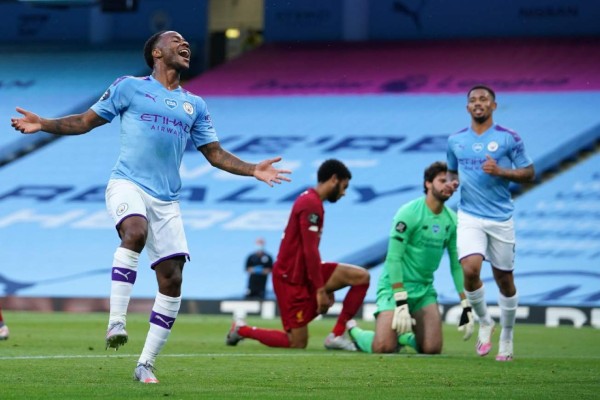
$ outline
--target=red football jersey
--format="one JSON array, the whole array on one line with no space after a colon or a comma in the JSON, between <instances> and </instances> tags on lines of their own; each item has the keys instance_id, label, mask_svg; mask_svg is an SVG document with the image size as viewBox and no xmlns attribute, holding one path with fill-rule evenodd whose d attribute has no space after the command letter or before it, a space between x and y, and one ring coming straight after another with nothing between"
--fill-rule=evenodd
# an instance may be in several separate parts
<instances>
[{"instance_id":1,"label":"red football jersey","mask_svg":"<svg viewBox=\"0 0 600 400\"><path fill-rule=\"evenodd\" d=\"M322 231L324 216L323 202L315 190L311 188L301 194L294 203L280 246L277 258L273 267L273 273L282 277L290 283L301 285L308 285L315 289L323 287L324 283L321 271L321 257L318 249Z\"/></svg>"}]
</instances>

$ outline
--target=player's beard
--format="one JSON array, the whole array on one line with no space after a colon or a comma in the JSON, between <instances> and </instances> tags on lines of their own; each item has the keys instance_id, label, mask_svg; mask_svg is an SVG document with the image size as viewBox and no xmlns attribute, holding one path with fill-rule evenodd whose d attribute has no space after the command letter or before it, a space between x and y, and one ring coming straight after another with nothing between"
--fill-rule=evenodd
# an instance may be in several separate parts
<instances>
[{"instance_id":1,"label":"player's beard","mask_svg":"<svg viewBox=\"0 0 600 400\"><path fill-rule=\"evenodd\" d=\"M452 196L444 194L443 191L439 191L432 187L432 192L431 192L434 198L435 198L442 203L444 203Z\"/></svg>"},{"instance_id":2,"label":"player's beard","mask_svg":"<svg viewBox=\"0 0 600 400\"><path fill-rule=\"evenodd\" d=\"M478 124L482 124L486 122L491 116L492 115L481 115L483 116L473 117L473 120Z\"/></svg>"},{"instance_id":3,"label":"player's beard","mask_svg":"<svg viewBox=\"0 0 600 400\"><path fill-rule=\"evenodd\" d=\"M327 200L331 203L335 203L340 197L341 188L341 184L339 182L332 191L327 198Z\"/></svg>"}]
</instances>

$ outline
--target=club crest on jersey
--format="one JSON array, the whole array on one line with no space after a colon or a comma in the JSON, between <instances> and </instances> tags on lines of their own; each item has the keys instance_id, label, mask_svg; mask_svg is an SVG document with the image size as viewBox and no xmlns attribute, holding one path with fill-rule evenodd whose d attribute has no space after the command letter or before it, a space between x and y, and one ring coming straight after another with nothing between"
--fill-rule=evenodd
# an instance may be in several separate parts
<instances>
[{"instance_id":1,"label":"club crest on jersey","mask_svg":"<svg viewBox=\"0 0 600 400\"><path fill-rule=\"evenodd\" d=\"M483 143L474 143L472 146L472 150L475 152L480 152L482 151L484 147Z\"/></svg>"},{"instance_id":2,"label":"club crest on jersey","mask_svg":"<svg viewBox=\"0 0 600 400\"><path fill-rule=\"evenodd\" d=\"M165 104L171 109L173 109L177 106L178 102L172 99L165 99Z\"/></svg>"},{"instance_id":3,"label":"club crest on jersey","mask_svg":"<svg viewBox=\"0 0 600 400\"><path fill-rule=\"evenodd\" d=\"M400 233L406 232L407 226L404 222L400 221L401 222L398 222L395 228L396 231Z\"/></svg>"},{"instance_id":4,"label":"club crest on jersey","mask_svg":"<svg viewBox=\"0 0 600 400\"><path fill-rule=\"evenodd\" d=\"M192 104L186 101L183 104L183 108L185 112L189 115L192 115L194 111L194 108Z\"/></svg>"},{"instance_id":5,"label":"club crest on jersey","mask_svg":"<svg viewBox=\"0 0 600 400\"><path fill-rule=\"evenodd\" d=\"M128 204L126 203L122 203L117 207L116 214L117 216L121 216L122 215L126 212L128 208Z\"/></svg>"},{"instance_id":6,"label":"club crest on jersey","mask_svg":"<svg viewBox=\"0 0 600 400\"><path fill-rule=\"evenodd\" d=\"M109 98L110 96L110 89L107 89L102 96L101 95L100 101L103 101Z\"/></svg>"},{"instance_id":7,"label":"club crest on jersey","mask_svg":"<svg viewBox=\"0 0 600 400\"><path fill-rule=\"evenodd\" d=\"M432 224L432 229L433 233L438 233L440 230L440 226L436 224L434 224L433 226Z\"/></svg>"},{"instance_id":8,"label":"club crest on jersey","mask_svg":"<svg viewBox=\"0 0 600 400\"><path fill-rule=\"evenodd\" d=\"M491 152L495 152L498 148L499 146L497 142L493 141L487 145L487 150Z\"/></svg>"}]
</instances>

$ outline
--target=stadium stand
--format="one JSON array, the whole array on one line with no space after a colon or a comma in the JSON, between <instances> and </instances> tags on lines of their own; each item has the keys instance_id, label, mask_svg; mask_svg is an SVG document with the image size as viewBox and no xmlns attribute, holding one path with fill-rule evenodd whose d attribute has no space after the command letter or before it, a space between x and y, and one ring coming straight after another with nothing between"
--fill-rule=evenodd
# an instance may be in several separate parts
<instances>
[{"instance_id":1,"label":"stadium stand","mask_svg":"<svg viewBox=\"0 0 600 400\"><path fill-rule=\"evenodd\" d=\"M556 304L570 302L583 305L598 306L600 301L598 260L600 256L600 155L597 153L568 170L522 196L517 200L516 227L519 237L519 246L517 256L522 269L515 277L522 282L531 282L522 286L528 290L521 295L523 302L539 304ZM555 281L560 280L561 286L553 288Z\"/></svg>"},{"instance_id":2,"label":"stadium stand","mask_svg":"<svg viewBox=\"0 0 600 400\"><path fill-rule=\"evenodd\" d=\"M123 50L87 51L80 49L68 51L48 48L44 49L30 49L23 45L19 50L13 49L4 53L0 65L0 93L3 99L0 103L0 117L4 122L17 115L14 107L18 106L32 110L38 110L48 117L66 115L83 111L96 100L116 77L144 69L143 62L140 58L139 51ZM44 133L30 136L22 136L15 132L0 134L0 166L5 164L58 138Z\"/></svg>"},{"instance_id":3,"label":"stadium stand","mask_svg":"<svg viewBox=\"0 0 600 400\"><path fill-rule=\"evenodd\" d=\"M476 69L464 60L478 44L457 42L412 44L350 45L305 45L292 49L282 45L266 46L186 83L186 88L205 97L224 147L251 161L282 154L285 166L294 169L293 183L272 189L253 180L223 174L211 168L193 148L184 156L182 205L192 259L185 271L184 292L188 298L241 298L245 284L243 261L257 234L265 237L270 251L274 253L293 200L303 189L316 183L315 168L324 158L342 158L351 168L354 176L346 198L326 209L325 231L320 248L326 260L348 260L382 253L372 247L385 241L393 214L402 203L422 194L422 171L431 161L445 158L446 137L468 125L465 92L471 84L482 81L497 87L499 107L496 121L521 133L540 172L552 168L600 140L600 118L596 111L600 99L599 42L537 41L488 43L493 58L484 57ZM2 270L0 292L32 296L106 296L109 287L108 270L118 240L104 207L103 191L118 150L118 120L86 136L62 139L0 169L0 181L5 182L0 193L0 242L12 250L3 256L6 264L20 267ZM519 247L517 266L525 273L541 271L547 259L526 249L529 237ZM154 275L142 267L133 295L148 298L155 293ZM100 90L80 87L76 81L62 81L81 96L98 95L120 72L103 80ZM449 276L439 275L438 288L442 300L455 301ZM524 213L537 202L536 190L517 200L517 209ZM539 188L556 194L575 178L549 181ZM566 295L557 299L561 305L579 301L580 297ZM36 99L30 109L43 112L42 103ZM371 286L367 299L374 300L375 285ZM597 234L589 239L599 248ZM599 305L600 299L592 297L590 304ZM373 282L381 268L373 268ZM537 296L523 287L525 296ZM558 264L556 271L571 270ZM54 87L45 92L51 100Z\"/></svg>"}]
</instances>

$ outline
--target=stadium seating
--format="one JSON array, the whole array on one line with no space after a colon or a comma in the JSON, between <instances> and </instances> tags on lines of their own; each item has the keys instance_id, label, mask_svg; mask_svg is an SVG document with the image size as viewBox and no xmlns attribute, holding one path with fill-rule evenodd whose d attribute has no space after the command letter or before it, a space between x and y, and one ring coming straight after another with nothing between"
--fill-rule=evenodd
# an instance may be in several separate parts
<instances>
[{"instance_id":1,"label":"stadium seating","mask_svg":"<svg viewBox=\"0 0 600 400\"><path fill-rule=\"evenodd\" d=\"M476 46L386 44L376 47L348 45L337 48L304 45L297 52L279 46L265 47L188 82L186 88L205 97L223 147L252 162L282 154L283 166L293 168L292 183L271 188L254 180L225 174L210 167L199 153L190 148L184 157L182 205L192 260L185 268L184 291L186 298L241 298L245 286L244 261L258 235L266 238L267 249L275 254L293 200L302 190L315 184L315 169L323 159L338 158L346 162L354 174L346 197L334 205L326 205L325 231L320 245L324 260L360 261L361 252L369 256L385 242L395 210L403 203L422 194L422 170L433 161L445 159L446 137L470 123L465 108L467 87L477 79L498 87L496 122L519 131L539 171L550 169L600 139L600 118L596 112L600 99L600 82L589 66L597 61L598 45L591 42L571 50L567 45L533 41L518 47L491 43L486 52L497 55L477 67L459 61L476 50ZM3 257L8 266L0 274L13 283L4 283L4 291L13 286L18 294L34 296L106 296L110 283L108 271L118 239L104 208L103 190L118 153L119 121L115 121L85 136L63 139L0 169L0 181L7 182L0 192L0 237L8 252ZM527 228L534 217L527 215L542 199L570 188L573 180L589 179L589 171L576 176L552 180L517 200L519 213L517 267L524 274L547 270L576 271L536 251L544 242ZM144 256L134 291L135 297L152 297L157 288ZM83 104L90 94L98 96L109 81L129 71L115 73L103 80L102 89L80 88L75 80L69 85ZM449 276L442 267L437 287L443 301L453 302L456 297ZM531 280L519 289L527 301L543 301ZM574 294L553 299L565 305L580 298ZM598 247L598 231L589 230L591 245ZM544 60L550 53L556 61L549 72ZM591 264L577 263L585 273L593 272ZM577 65L567 62L572 55L581 57ZM368 293L368 300L374 300L375 282ZM381 267L372 269L374 283ZM50 112L56 115L68 110L56 108ZM511 61L519 60L519 68L511 68ZM591 84L582 83L587 75ZM599 305L600 297L590 301Z\"/></svg>"},{"instance_id":2,"label":"stadium seating","mask_svg":"<svg viewBox=\"0 0 600 400\"><path fill-rule=\"evenodd\" d=\"M18 115L14 108L18 106L36 112L48 117L66 115L86 110L91 104L97 100L116 77L143 71L144 65L138 50L111 50L95 51L83 50L29 49L24 45L18 50L5 51L0 62L0 90L3 100L0 104L0 119L9 122L10 118ZM0 164L34 148L37 142L53 139L50 135L43 134L32 136L23 136L14 131L7 131L0 135Z\"/></svg>"}]
</instances>

